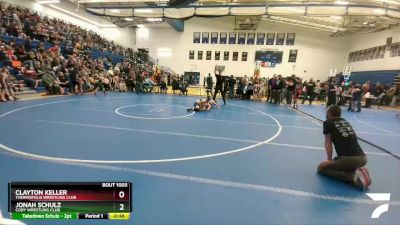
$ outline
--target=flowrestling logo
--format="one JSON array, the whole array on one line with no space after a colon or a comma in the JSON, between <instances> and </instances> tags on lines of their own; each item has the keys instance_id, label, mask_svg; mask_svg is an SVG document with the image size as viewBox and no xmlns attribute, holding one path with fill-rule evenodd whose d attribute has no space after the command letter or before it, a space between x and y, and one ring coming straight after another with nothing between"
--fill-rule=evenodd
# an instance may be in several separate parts
<instances>
[{"instance_id":1,"label":"flowrestling logo","mask_svg":"<svg viewBox=\"0 0 400 225\"><path fill-rule=\"evenodd\" d=\"M389 193L367 193L365 194L373 200L373 201L382 202L381 206L380 204L372 213L370 217L375 219L380 218L380 217L383 213L388 212L389 208L389 203L391 194Z\"/></svg>"}]
</instances>

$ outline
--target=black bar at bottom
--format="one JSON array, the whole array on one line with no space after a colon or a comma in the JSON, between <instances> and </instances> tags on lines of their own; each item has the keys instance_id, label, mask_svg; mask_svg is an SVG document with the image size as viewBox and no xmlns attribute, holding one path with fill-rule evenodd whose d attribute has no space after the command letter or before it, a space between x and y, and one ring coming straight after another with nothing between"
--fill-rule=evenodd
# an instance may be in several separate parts
<instances>
[{"instance_id":1,"label":"black bar at bottom","mask_svg":"<svg viewBox=\"0 0 400 225\"><path fill-rule=\"evenodd\" d=\"M93 220L98 219L108 219L108 213L79 213L78 215L78 219L95 219Z\"/></svg>"}]
</instances>

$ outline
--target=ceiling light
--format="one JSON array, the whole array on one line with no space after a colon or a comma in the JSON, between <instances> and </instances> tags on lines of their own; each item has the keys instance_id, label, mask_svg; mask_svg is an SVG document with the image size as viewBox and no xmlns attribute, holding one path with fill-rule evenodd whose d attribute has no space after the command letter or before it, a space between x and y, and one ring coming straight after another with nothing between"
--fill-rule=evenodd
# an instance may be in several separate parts
<instances>
[{"instance_id":1,"label":"ceiling light","mask_svg":"<svg viewBox=\"0 0 400 225\"><path fill-rule=\"evenodd\" d=\"M385 12L385 9L374 9L373 11L377 14L383 14L381 15L385 14L386 10Z\"/></svg>"},{"instance_id":2,"label":"ceiling light","mask_svg":"<svg viewBox=\"0 0 400 225\"><path fill-rule=\"evenodd\" d=\"M134 12L137 13L150 13L154 11L151 9L134 9Z\"/></svg>"},{"instance_id":3,"label":"ceiling light","mask_svg":"<svg viewBox=\"0 0 400 225\"><path fill-rule=\"evenodd\" d=\"M37 2L40 4L53 4L60 3L60 1L58 0L38 0Z\"/></svg>"},{"instance_id":4,"label":"ceiling light","mask_svg":"<svg viewBox=\"0 0 400 225\"><path fill-rule=\"evenodd\" d=\"M337 30L341 31L345 29L344 28L336 27L331 26L317 23L310 22L299 20L284 17L272 16L268 19L262 18L265 20L270 20L282 22L289 23L289 24L305 26L310 27L328 30Z\"/></svg>"},{"instance_id":5,"label":"ceiling light","mask_svg":"<svg viewBox=\"0 0 400 225\"><path fill-rule=\"evenodd\" d=\"M147 18L146 20L149 22L161 22L164 20L161 18Z\"/></svg>"},{"instance_id":6,"label":"ceiling light","mask_svg":"<svg viewBox=\"0 0 400 225\"><path fill-rule=\"evenodd\" d=\"M338 0L336 0L335 3L337 5L347 5L350 3L348 1Z\"/></svg>"},{"instance_id":7,"label":"ceiling light","mask_svg":"<svg viewBox=\"0 0 400 225\"><path fill-rule=\"evenodd\" d=\"M110 9L110 12L115 13L120 13L120 10L118 9Z\"/></svg>"},{"instance_id":8,"label":"ceiling light","mask_svg":"<svg viewBox=\"0 0 400 225\"><path fill-rule=\"evenodd\" d=\"M160 51L163 52L170 52L171 50L171 48L157 48L157 51L160 52Z\"/></svg>"},{"instance_id":9,"label":"ceiling light","mask_svg":"<svg viewBox=\"0 0 400 225\"><path fill-rule=\"evenodd\" d=\"M333 15L328 18L335 20L340 20L344 18L340 16L335 16Z\"/></svg>"},{"instance_id":10,"label":"ceiling light","mask_svg":"<svg viewBox=\"0 0 400 225\"><path fill-rule=\"evenodd\" d=\"M128 18L124 18L126 22L127 21L133 21L133 18L126 17Z\"/></svg>"},{"instance_id":11,"label":"ceiling light","mask_svg":"<svg viewBox=\"0 0 400 225\"><path fill-rule=\"evenodd\" d=\"M137 27L139 28L143 28L146 27L142 24L138 24Z\"/></svg>"},{"instance_id":12,"label":"ceiling light","mask_svg":"<svg viewBox=\"0 0 400 225\"><path fill-rule=\"evenodd\" d=\"M55 5L51 4L49 4L49 8L50 7L58 11L62 12L75 18L77 18L83 21L85 21L91 24L96 26L97 27L111 27L116 28L117 26L113 24L104 24L98 23L92 20L88 19L85 17L84 17L72 12L72 11L64 9Z\"/></svg>"}]
</instances>

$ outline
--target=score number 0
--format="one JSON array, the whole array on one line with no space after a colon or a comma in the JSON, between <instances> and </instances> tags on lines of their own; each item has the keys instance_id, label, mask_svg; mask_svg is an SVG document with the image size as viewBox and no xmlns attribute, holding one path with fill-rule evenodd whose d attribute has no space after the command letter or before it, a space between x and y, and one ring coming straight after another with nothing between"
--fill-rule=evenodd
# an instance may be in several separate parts
<instances>
[{"instance_id":1,"label":"score number 0","mask_svg":"<svg viewBox=\"0 0 400 225\"><path fill-rule=\"evenodd\" d=\"M123 199L125 196L125 192L124 191L120 191L118 195L120 199ZM120 211L123 211L124 209L124 204L121 203L120 206Z\"/></svg>"}]
</instances>

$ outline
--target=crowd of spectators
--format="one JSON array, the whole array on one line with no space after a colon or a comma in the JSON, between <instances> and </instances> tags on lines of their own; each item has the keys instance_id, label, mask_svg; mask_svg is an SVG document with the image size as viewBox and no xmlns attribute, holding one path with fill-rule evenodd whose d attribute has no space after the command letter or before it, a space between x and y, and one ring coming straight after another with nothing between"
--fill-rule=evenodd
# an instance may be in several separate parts
<instances>
[{"instance_id":1,"label":"crowd of spectators","mask_svg":"<svg viewBox=\"0 0 400 225\"><path fill-rule=\"evenodd\" d=\"M0 97L1 101L16 100L14 92L25 86L37 91L39 87L45 87L47 94L81 94L92 91L97 87L100 81L107 90L118 91L132 91L143 92L151 90L155 82L161 82L163 75L160 70L154 70L153 66L143 62L139 64L135 58L136 53L130 48L125 48L112 42L91 31L86 30L58 19L40 15L36 12L9 4L0 1L0 65L1 69L0 76ZM110 53L121 56L122 60L116 62L110 57L91 58L90 51L97 51Z\"/></svg>"},{"instance_id":2,"label":"crowd of spectators","mask_svg":"<svg viewBox=\"0 0 400 225\"><path fill-rule=\"evenodd\" d=\"M10 36L21 38L27 40L38 40L44 43L47 42L56 45L64 44L69 48L76 48L81 50L90 49L95 49L106 52L110 52L128 57L132 57L134 53L133 49L129 48L125 48L115 43L104 38L92 31L89 31L80 27L63 21L58 18L51 18L47 16L40 16L38 13L26 8L22 8L11 4L6 5L4 2L0 2L0 7L1 27L0 25L1 34L6 34ZM27 43L25 46L21 46L21 49L25 47L25 51L30 51L31 47Z\"/></svg>"},{"instance_id":3,"label":"crowd of spectators","mask_svg":"<svg viewBox=\"0 0 400 225\"><path fill-rule=\"evenodd\" d=\"M368 81L361 85L361 84L346 81L343 76L332 77L325 81L311 79L305 80L294 75L286 77L274 74L271 78L248 78L247 76L236 78L233 75L225 78L225 92L229 98L233 98L259 100L264 100L273 104L285 104L290 105L296 108L299 102L303 104L307 101L310 105L314 101L319 101L326 102L326 106L335 105L343 105L347 104L349 111L361 111L361 101L365 99L365 107L368 108L373 104L380 106L397 106L400 98L400 84L387 85L377 82L375 85ZM205 86L211 96L213 82L213 78L210 73L205 79Z\"/></svg>"}]
</instances>

